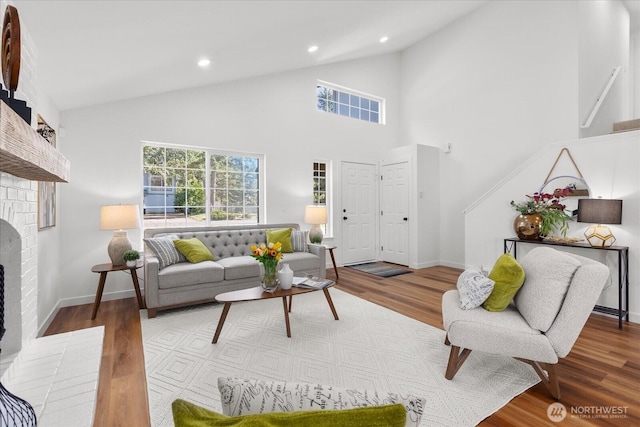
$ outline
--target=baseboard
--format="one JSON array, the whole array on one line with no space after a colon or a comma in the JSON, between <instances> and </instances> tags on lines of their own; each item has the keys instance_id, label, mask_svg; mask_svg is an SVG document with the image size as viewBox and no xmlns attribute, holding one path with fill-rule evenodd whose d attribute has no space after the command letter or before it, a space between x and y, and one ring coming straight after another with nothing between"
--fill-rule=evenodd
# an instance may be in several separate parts
<instances>
[{"instance_id":1,"label":"baseboard","mask_svg":"<svg viewBox=\"0 0 640 427\"><path fill-rule=\"evenodd\" d=\"M435 261L429 261L431 262L426 262L409 265L410 268L417 269L427 268L436 266L441 265L439 262Z\"/></svg>"},{"instance_id":2,"label":"baseboard","mask_svg":"<svg viewBox=\"0 0 640 427\"><path fill-rule=\"evenodd\" d=\"M465 269L465 265L463 264L445 261L441 261L439 264L439 265L458 269L463 270Z\"/></svg>"},{"instance_id":3,"label":"baseboard","mask_svg":"<svg viewBox=\"0 0 640 427\"><path fill-rule=\"evenodd\" d=\"M37 334L37 337L42 337L52 322L61 307L60 304L60 299L55 306L53 308L45 319L43 323L39 326Z\"/></svg>"},{"instance_id":4,"label":"baseboard","mask_svg":"<svg viewBox=\"0 0 640 427\"><path fill-rule=\"evenodd\" d=\"M59 300L44 321L39 327L37 336L42 337L53 321L59 310L64 307L68 307L87 304L93 304L95 301L95 295L89 295L87 296L68 298ZM102 297L101 302L136 297L135 291L133 290L127 290L111 292L105 292ZM141 289L142 294L144 295L144 289Z\"/></svg>"}]
</instances>

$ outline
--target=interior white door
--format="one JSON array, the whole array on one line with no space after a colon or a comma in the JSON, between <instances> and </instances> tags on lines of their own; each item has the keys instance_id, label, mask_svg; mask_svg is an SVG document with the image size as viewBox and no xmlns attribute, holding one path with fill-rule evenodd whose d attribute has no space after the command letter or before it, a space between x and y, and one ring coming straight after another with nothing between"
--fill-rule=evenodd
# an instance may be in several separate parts
<instances>
[{"instance_id":1,"label":"interior white door","mask_svg":"<svg viewBox=\"0 0 640 427\"><path fill-rule=\"evenodd\" d=\"M380 234L381 244L380 256L381 260L403 265L409 265L408 246L409 229L408 225L409 197L409 176L410 172L408 161L386 165L382 165L381 206L381 230Z\"/></svg>"},{"instance_id":2,"label":"interior white door","mask_svg":"<svg viewBox=\"0 0 640 427\"><path fill-rule=\"evenodd\" d=\"M377 228L376 224L377 212L376 190L377 192L376 165L370 164L343 162L341 169L341 180L342 184L341 195L342 248L343 264L352 264L377 260Z\"/></svg>"}]
</instances>

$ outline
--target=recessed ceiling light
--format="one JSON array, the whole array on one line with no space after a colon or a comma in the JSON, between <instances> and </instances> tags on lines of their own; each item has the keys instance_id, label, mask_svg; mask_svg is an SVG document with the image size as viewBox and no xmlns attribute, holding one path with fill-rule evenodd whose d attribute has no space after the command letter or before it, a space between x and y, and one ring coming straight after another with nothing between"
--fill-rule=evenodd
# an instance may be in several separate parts
<instances>
[{"instance_id":1,"label":"recessed ceiling light","mask_svg":"<svg viewBox=\"0 0 640 427\"><path fill-rule=\"evenodd\" d=\"M379 41L380 43L384 43L388 41L389 37L388 39L388 36L384 36L382 37L381 37Z\"/></svg>"},{"instance_id":2,"label":"recessed ceiling light","mask_svg":"<svg viewBox=\"0 0 640 427\"><path fill-rule=\"evenodd\" d=\"M318 46L314 45L308 48L308 52L311 53L312 53L318 50Z\"/></svg>"},{"instance_id":3,"label":"recessed ceiling light","mask_svg":"<svg viewBox=\"0 0 640 427\"><path fill-rule=\"evenodd\" d=\"M211 61L209 59L203 58L205 59L200 59L198 62L198 66L203 67L205 67L209 65Z\"/></svg>"}]
</instances>

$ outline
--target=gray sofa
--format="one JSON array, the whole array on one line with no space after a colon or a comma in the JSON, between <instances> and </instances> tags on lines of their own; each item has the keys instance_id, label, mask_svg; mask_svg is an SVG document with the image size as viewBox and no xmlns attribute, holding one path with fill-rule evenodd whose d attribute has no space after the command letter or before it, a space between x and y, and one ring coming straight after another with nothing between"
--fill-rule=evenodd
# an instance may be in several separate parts
<instances>
[{"instance_id":1,"label":"gray sofa","mask_svg":"<svg viewBox=\"0 0 640 427\"><path fill-rule=\"evenodd\" d=\"M290 228L299 232L299 224L254 224L236 226L145 229L144 286L149 318L155 317L159 310L212 301L219 293L259 286L261 273L261 264L251 256L251 244L266 243L266 229ZM195 263L184 261L160 268L159 258L150 249L146 239L161 237L169 236L173 239L185 239L196 238L203 242L214 257L214 261L206 261ZM283 253L282 263L288 263L295 276L311 275L324 278L326 271L326 247L306 242L302 250L290 253Z\"/></svg>"}]
</instances>

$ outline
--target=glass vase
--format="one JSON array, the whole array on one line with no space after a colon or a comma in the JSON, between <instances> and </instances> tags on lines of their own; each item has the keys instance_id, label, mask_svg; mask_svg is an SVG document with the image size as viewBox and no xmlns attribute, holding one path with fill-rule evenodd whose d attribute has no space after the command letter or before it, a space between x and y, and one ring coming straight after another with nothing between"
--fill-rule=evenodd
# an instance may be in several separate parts
<instances>
[{"instance_id":1,"label":"glass vase","mask_svg":"<svg viewBox=\"0 0 640 427\"><path fill-rule=\"evenodd\" d=\"M261 283L262 288L267 292L273 292L277 289L278 285L277 262L274 258L274 262L265 261L263 264L264 269L262 278Z\"/></svg>"}]
</instances>

